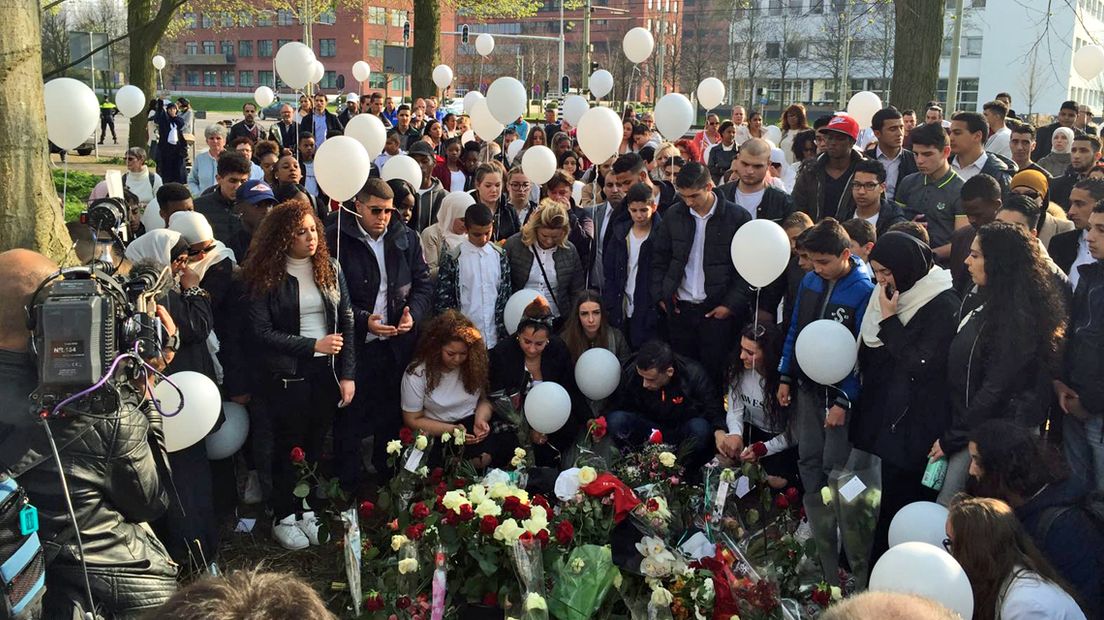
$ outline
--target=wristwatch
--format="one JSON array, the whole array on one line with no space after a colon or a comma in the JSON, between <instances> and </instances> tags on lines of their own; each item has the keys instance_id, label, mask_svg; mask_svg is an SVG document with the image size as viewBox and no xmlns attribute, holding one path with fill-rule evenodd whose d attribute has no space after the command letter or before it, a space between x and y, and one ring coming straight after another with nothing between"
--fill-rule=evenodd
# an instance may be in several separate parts
<instances>
[{"instance_id":1,"label":"wristwatch","mask_svg":"<svg viewBox=\"0 0 1104 620\"><path fill-rule=\"evenodd\" d=\"M180 344L180 338L178 333L174 333L166 338L163 349L166 351L176 352L179 348Z\"/></svg>"}]
</instances>

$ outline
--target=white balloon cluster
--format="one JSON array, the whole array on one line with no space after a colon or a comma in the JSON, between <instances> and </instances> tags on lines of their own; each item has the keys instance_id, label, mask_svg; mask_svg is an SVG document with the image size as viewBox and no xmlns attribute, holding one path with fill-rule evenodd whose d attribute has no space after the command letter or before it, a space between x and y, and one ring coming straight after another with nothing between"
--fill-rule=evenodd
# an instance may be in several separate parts
<instances>
[{"instance_id":1,"label":"white balloon cluster","mask_svg":"<svg viewBox=\"0 0 1104 620\"><path fill-rule=\"evenodd\" d=\"M650 31L642 27L636 27L629 30L625 35L623 39L623 50L626 56L632 63L637 64L644 62L652 53L654 49L655 43L653 36Z\"/></svg>"}]
</instances>

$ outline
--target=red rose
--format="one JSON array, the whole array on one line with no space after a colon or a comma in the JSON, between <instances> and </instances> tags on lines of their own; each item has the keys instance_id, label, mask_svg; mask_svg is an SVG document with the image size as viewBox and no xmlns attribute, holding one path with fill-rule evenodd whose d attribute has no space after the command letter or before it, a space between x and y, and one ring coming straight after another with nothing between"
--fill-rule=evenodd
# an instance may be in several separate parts
<instances>
[{"instance_id":1,"label":"red rose","mask_svg":"<svg viewBox=\"0 0 1104 620\"><path fill-rule=\"evenodd\" d=\"M784 510L789 508L790 503L786 496L780 494L775 497L774 503L777 508Z\"/></svg>"},{"instance_id":2,"label":"red rose","mask_svg":"<svg viewBox=\"0 0 1104 620\"><path fill-rule=\"evenodd\" d=\"M600 440L605 437L608 431L608 427L607 422L604 416L595 419L590 422L590 430L592 437L596 440Z\"/></svg>"},{"instance_id":3,"label":"red rose","mask_svg":"<svg viewBox=\"0 0 1104 620\"><path fill-rule=\"evenodd\" d=\"M652 429L649 438L649 443L654 444L659 444L663 443L663 437L661 432L657 429Z\"/></svg>"},{"instance_id":4,"label":"red rose","mask_svg":"<svg viewBox=\"0 0 1104 620\"><path fill-rule=\"evenodd\" d=\"M419 540L423 535L426 529L425 524L421 523L413 524L407 527L404 534L411 540Z\"/></svg>"},{"instance_id":5,"label":"red rose","mask_svg":"<svg viewBox=\"0 0 1104 620\"><path fill-rule=\"evenodd\" d=\"M302 463L305 459L305 452L300 446L296 446L291 449L290 456L292 463Z\"/></svg>"},{"instance_id":6,"label":"red rose","mask_svg":"<svg viewBox=\"0 0 1104 620\"><path fill-rule=\"evenodd\" d=\"M521 503L520 499L514 496L508 496L503 503L503 509L508 512L514 517L520 519L530 518L531 514L531 510L529 506Z\"/></svg>"},{"instance_id":7,"label":"red rose","mask_svg":"<svg viewBox=\"0 0 1104 620\"><path fill-rule=\"evenodd\" d=\"M489 607L498 607L498 596L497 592L488 592L483 596L482 600L482 604Z\"/></svg>"},{"instance_id":8,"label":"red rose","mask_svg":"<svg viewBox=\"0 0 1104 620\"><path fill-rule=\"evenodd\" d=\"M447 485L443 481L438 483L435 489L435 495L439 498L441 498L447 493L448 489Z\"/></svg>"},{"instance_id":9,"label":"red rose","mask_svg":"<svg viewBox=\"0 0 1104 620\"><path fill-rule=\"evenodd\" d=\"M384 603L382 596L378 593L374 593L365 598L365 608L369 611L377 611L383 609Z\"/></svg>"},{"instance_id":10,"label":"red rose","mask_svg":"<svg viewBox=\"0 0 1104 620\"><path fill-rule=\"evenodd\" d=\"M413 442L414 438L413 433L410 429L404 426L400 429L399 436L400 440L404 445L408 445Z\"/></svg>"},{"instance_id":11,"label":"red rose","mask_svg":"<svg viewBox=\"0 0 1104 620\"><path fill-rule=\"evenodd\" d=\"M822 607L827 607L831 601L831 596L829 591L823 590L818 586L811 594L811 600L818 605Z\"/></svg>"},{"instance_id":12,"label":"red rose","mask_svg":"<svg viewBox=\"0 0 1104 620\"><path fill-rule=\"evenodd\" d=\"M459 513L459 517L461 521L468 521L472 520L475 516L474 510L470 504L465 504L460 507Z\"/></svg>"},{"instance_id":13,"label":"red rose","mask_svg":"<svg viewBox=\"0 0 1104 620\"><path fill-rule=\"evenodd\" d=\"M497 519L492 515L484 515L480 522L480 532L488 536L492 535L499 524Z\"/></svg>"},{"instance_id":14,"label":"red rose","mask_svg":"<svg viewBox=\"0 0 1104 620\"><path fill-rule=\"evenodd\" d=\"M460 521L459 514L449 508L446 513L443 519L444 523L448 525L453 526L457 525Z\"/></svg>"},{"instance_id":15,"label":"red rose","mask_svg":"<svg viewBox=\"0 0 1104 620\"><path fill-rule=\"evenodd\" d=\"M437 483L441 482L443 478L444 472L443 468L439 467L436 467L431 470L429 477L432 483Z\"/></svg>"},{"instance_id":16,"label":"red rose","mask_svg":"<svg viewBox=\"0 0 1104 620\"><path fill-rule=\"evenodd\" d=\"M756 442L752 444L751 449L754 455L759 458L766 456L768 450L763 442Z\"/></svg>"},{"instance_id":17,"label":"red rose","mask_svg":"<svg viewBox=\"0 0 1104 620\"><path fill-rule=\"evenodd\" d=\"M557 525L555 531L557 542L563 546L567 546L573 539L575 532L573 525L568 521L564 520Z\"/></svg>"},{"instance_id":18,"label":"red rose","mask_svg":"<svg viewBox=\"0 0 1104 620\"><path fill-rule=\"evenodd\" d=\"M409 596L404 595L398 598L396 602L396 608L404 610L411 606L412 602Z\"/></svg>"},{"instance_id":19,"label":"red rose","mask_svg":"<svg viewBox=\"0 0 1104 620\"><path fill-rule=\"evenodd\" d=\"M367 519L371 517L375 510L375 506L370 500L365 500L360 503L359 508L359 514L361 519Z\"/></svg>"},{"instance_id":20,"label":"red rose","mask_svg":"<svg viewBox=\"0 0 1104 620\"><path fill-rule=\"evenodd\" d=\"M659 502L654 498L649 498L646 503L646 509L650 512L654 512L659 510Z\"/></svg>"},{"instance_id":21,"label":"red rose","mask_svg":"<svg viewBox=\"0 0 1104 620\"><path fill-rule=\"evenodd\" d=\"M539 506L549 510L550 506L548 502L543 495L537 494L530 499L530 506Z\"/></svg>"},{"instance_id":22,"label":"red rose","mask_svg":"<svg viewBox=\"0 0 1104 620\"><path fill-rule=\"evenodd\" d=\"M418 502L411 507L411 514L414 519L419 520L423 519L429 516L430 510L425 504L424 502Z\"/></svg>"},{"instance_id":23,"label":"red rose","mask_svg":"<svg viewBox=\"0 0 1104 620\"><path fill-rule=\"evenodd\" d=\"M467 479L460 477L453 479L452 487L457 489L461 489L467 486Z\"/></svg>"},{"instance_id":24,"label":"red rose","mask_svg":"<svg viewBox=\"0 0 1104 620\"><path fill-rule=\"evenodd\" d=\"M792 503L797 502L799 498L799 491L794 487L788 487L785 491L785 495L788 500Z\"/></svg>"},{"instance_id":25,"label":"red rose","mask_svg":"<svg viewBox=\"0 0 1104 620\"><path fill-rule=\"evenodd\" d=\"M540 543L542 547L548 546L549 541L549 532L545 529L541 529L535 537Z\"/></svg>"}]
</instances>

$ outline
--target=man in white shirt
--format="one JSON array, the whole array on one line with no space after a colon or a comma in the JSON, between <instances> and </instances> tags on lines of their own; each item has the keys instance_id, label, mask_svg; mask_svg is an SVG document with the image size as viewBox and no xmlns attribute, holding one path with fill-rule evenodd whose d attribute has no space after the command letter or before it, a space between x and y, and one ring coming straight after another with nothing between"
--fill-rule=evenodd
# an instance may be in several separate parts
<instances>
[{"instance_id":1,"label":"man in white shirt","mask_svg":"<svg viewBox=\"0 0 1104 620\"><path fill-rule=\"evenodd\" d=\"M1095 206L1104 196L1104 180L1094 179L1086 179L1077 182L1070 193L1068 216L1076 229L1055 235L1050 241L1047 249L1053 260L1068 275L1072 287L1075 291L1081 277L1078 267L1095 262L1088 248L1087 234L1089 219Z\"/></svg>"},{"instance_id":2,"label":"man in white shirt","mask_svg":"<svg viewBox=\"0 0 1104 620\"><path fill-rule=\"evenodd\" d=\"M450 309L458 310L470 319L482 333L488 349L494 347L498 340L506 336L503 320L505 305L510 295L510 266L504 248L492 242L494 214L484 204L473 204L465 212L464 221L467 237L457 246L443 253L439 265L435 304L435 314Z\"/></svg>"},{"instance_id":3,"label":"man in white shirt","mask_svg":"<svg viewBox=\"0 0 1104 620\"><path fill-rule=\"evenodd\" d=\"M904 115L895 108L890 106L876 112L872 119L872 128L877 139L875 147L866 149L865 154L869 159L874 159L881 163L886 173L886 198L893 201L898 180L918 171L913 153L903 148L905 133Z\"/></svg>"},{"instance_id":4,"label":"man in white shirt","mask_svg":"<svg viewBox=\"0 0 1104 620\"><path fill-rule=\"evenodd\" d=\"M1008 111L1007 105L997 99L984 104L983 113L989 128L989 137L984 145L986 151L1011 159L1012 155L1010 146L1011 130L1006 126L1005 121Z\"/></svg>"}]
</instances>

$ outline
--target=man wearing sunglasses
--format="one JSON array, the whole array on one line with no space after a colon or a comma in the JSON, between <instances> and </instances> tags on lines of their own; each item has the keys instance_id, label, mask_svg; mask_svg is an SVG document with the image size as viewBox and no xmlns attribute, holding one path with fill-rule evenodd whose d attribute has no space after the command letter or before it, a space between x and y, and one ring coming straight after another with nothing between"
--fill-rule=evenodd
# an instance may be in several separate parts
<instances>
[{"instance_id":1,"label":"man wearing sunglasses","mask_svg":"<svg viewBox=\"0 0 1104 620\"><path fill-rule=\"evenodd\" d=\"M393 209L394 192L382 179L370 178L354 198L355 211L343 207L335 222L326 229L326 237L331 253L336 256L345 274L353 307L356 333L358 394L349 407L338 410L334 423L335 450L341 483L346 490L355 491L363 481L361 444L371 428L376 439L373 460L378 473L386 471L386 442L398 434L400 422L399 386L402 372L410 361L416 340L415 326L429 315L433 290L418 234L402 222Z\"/></svg>"}]
</instances>

